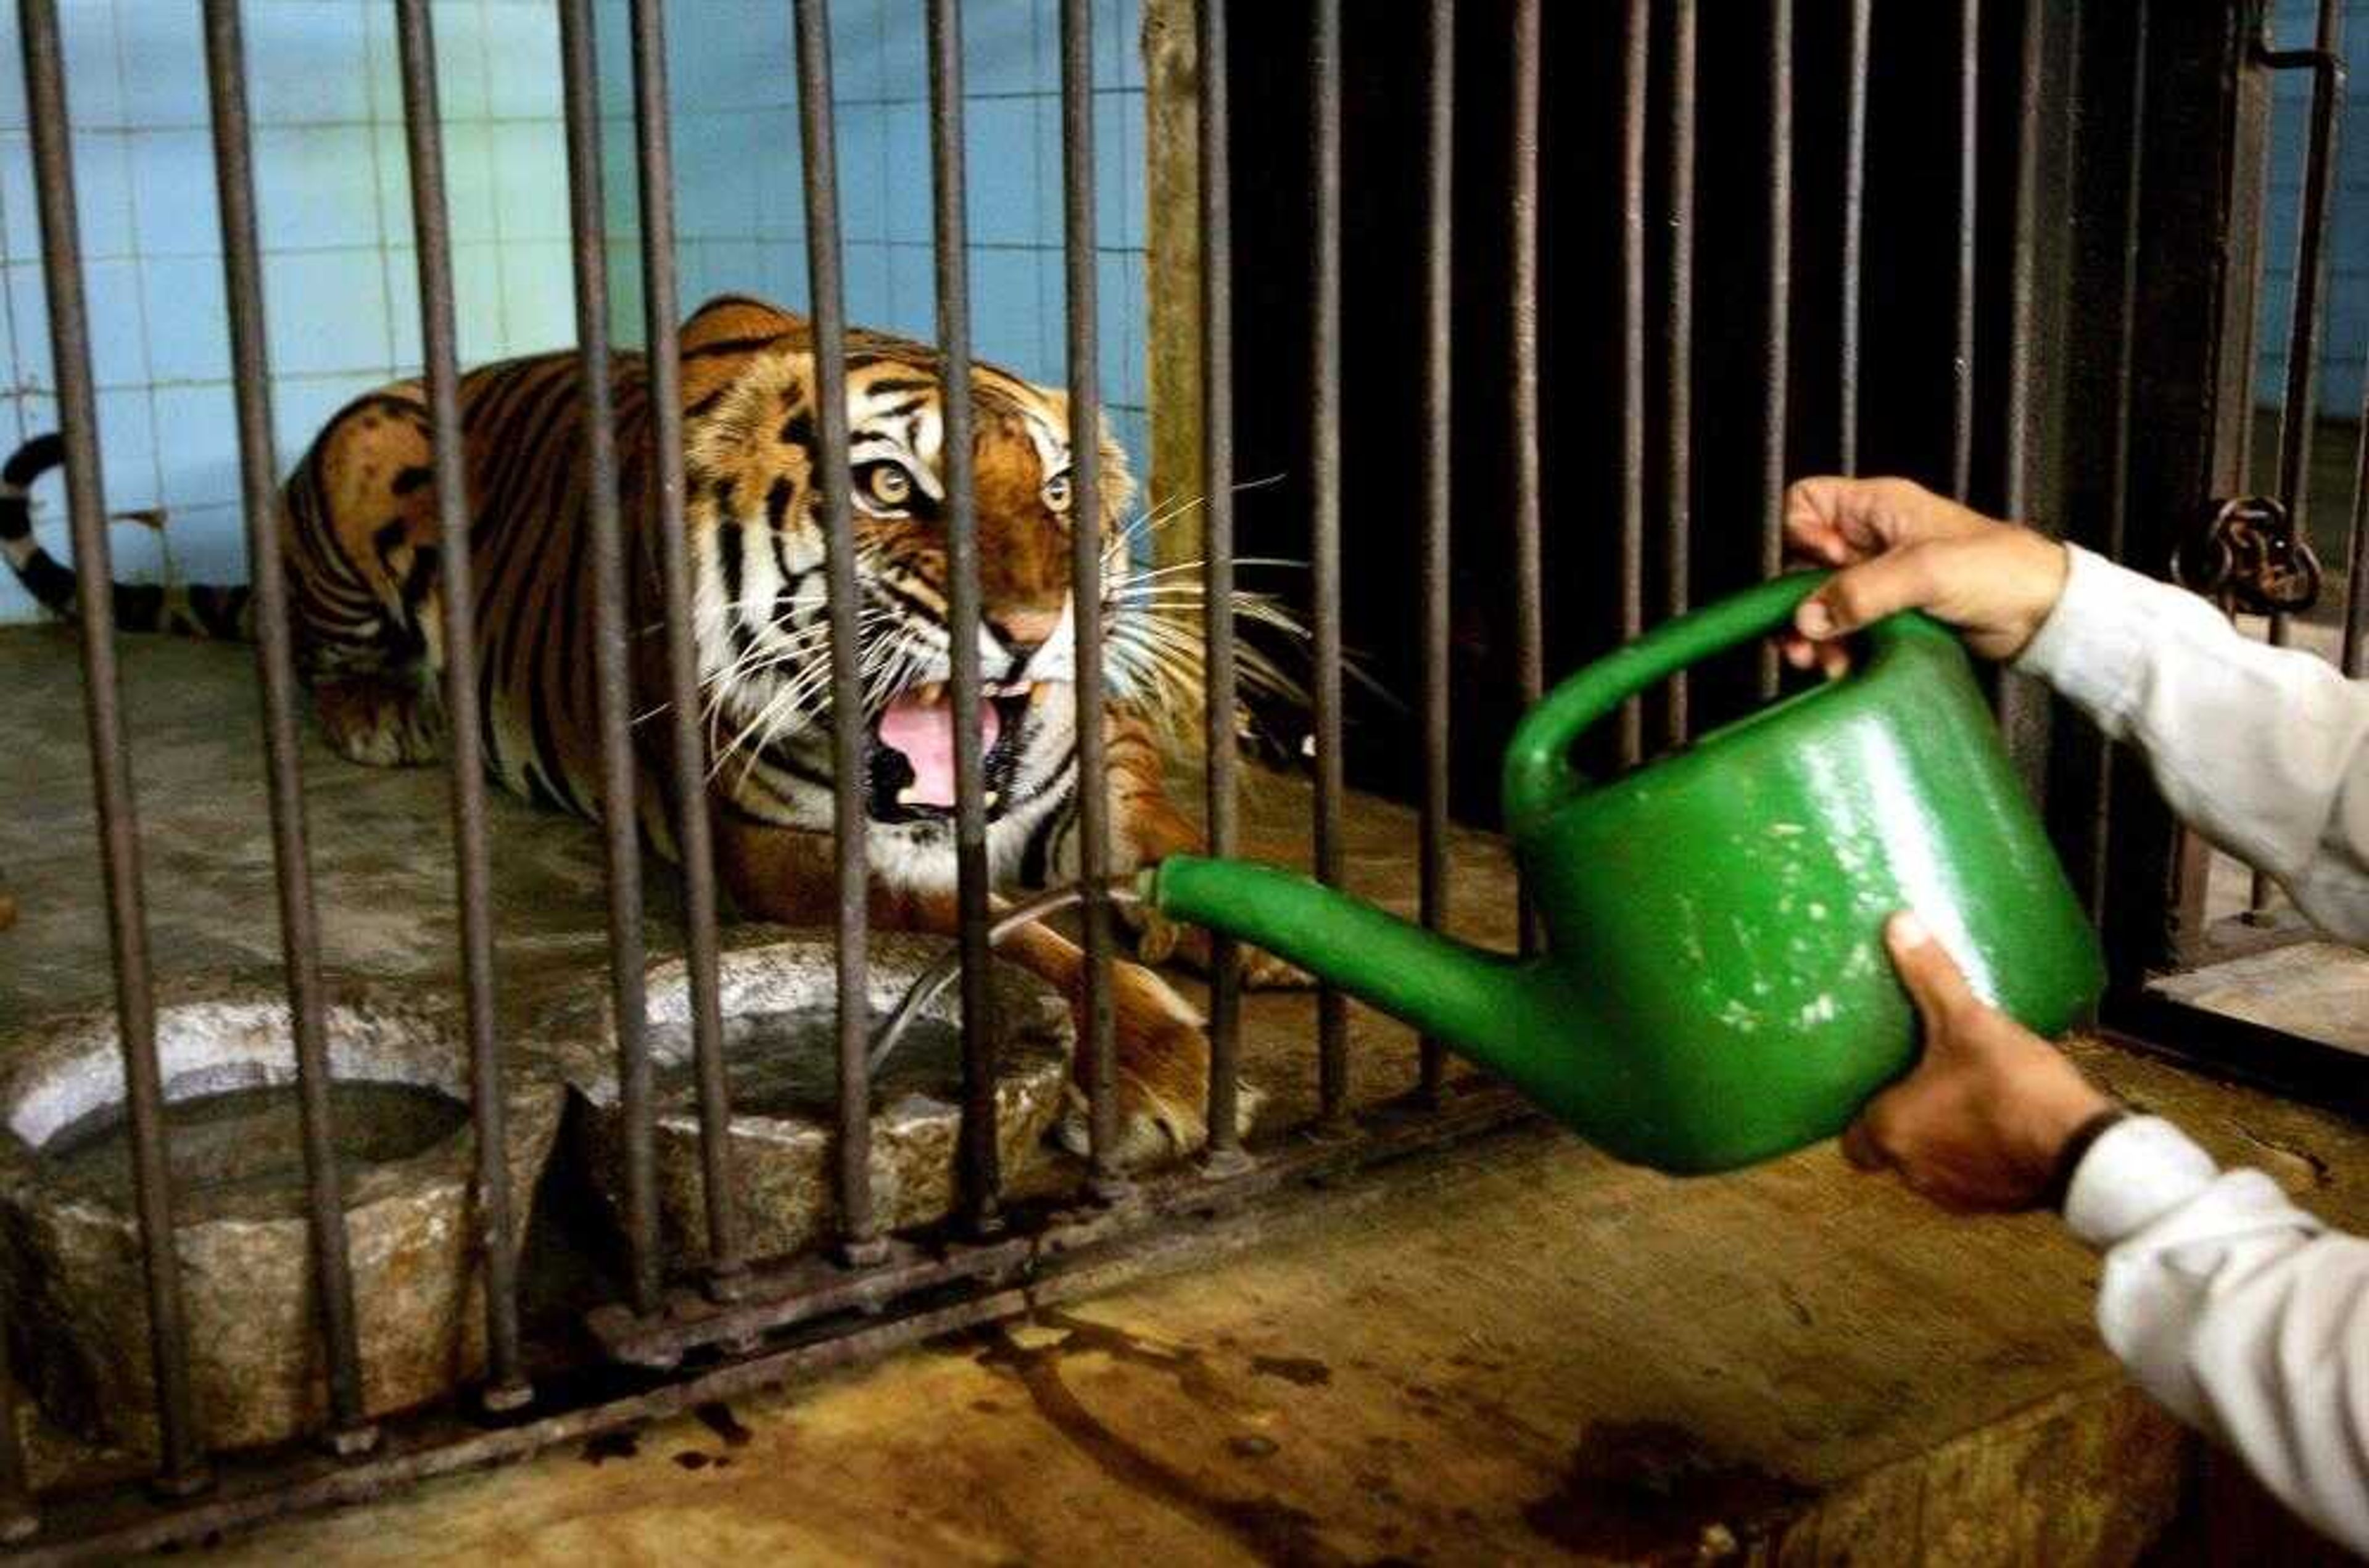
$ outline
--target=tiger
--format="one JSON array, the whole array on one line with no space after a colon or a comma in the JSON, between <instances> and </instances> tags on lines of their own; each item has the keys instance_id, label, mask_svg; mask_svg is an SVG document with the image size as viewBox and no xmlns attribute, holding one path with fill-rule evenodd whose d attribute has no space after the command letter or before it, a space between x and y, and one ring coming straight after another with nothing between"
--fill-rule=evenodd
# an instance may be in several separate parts
<instances>
[{"instance_id":1,"label":"tiger","mask_svg":"<svg viewBox=\"0 0 2369 1568\"><path fill-rule=\"evenodd\" d=\"M740 916L795 926L829 925L836 909L830 668L814 335L807 319L757 298L726 294L698 307L678 334L686 544L716 877ZM1163 750L1199 709L1197 650L1173 623L1186 589L1128 567L1132 475L1106 420L1098 434L1098 495L1075 494L1069 396L981 361L971 376L987 858L997 900L1073 876L1080 857L1071 529L1078 507L1096 506L1103 528L1109 861L1121 873L1201 847L1199 832L1166 793ZM845 390L866 744L862 761L869 920L877 928L950 934L957 926L942 358L936 348L878 331L847 330ZM459 378L484 762L493 779L521 798L597 818L603 813L581 356L571 349L484 365ZM431 420L425 383L412 378L360 395L330 418L280 488L277 520L297 665L323 738L344 759L378 767L428 764L442 754L445 637ZM1129 912L1137 950L1112 967L1120 1163L1132 1168L1179 1157L1205 1142L1209 1055L1203 1017L1147 963L1172 957L1207 969L1207 935ZM625 536L638 830L659 855L678 859L665 625L647 364L637 352L610 358L619 497ZM116 584L112 598L119 628L251 639L253 593L242 586ZM30 592L57 614L72 615L75 578L31 538L27 492L62 449L42 436L0 468L0 546ZM1042 922L1022 926L998 950L1083 1005L1084 956L1067 937ZM1255 951L1240 960L1245 984L1305 984L1299 970ZM1055 1137L1086 1153L1088 1119L1075 1093ZM1247 1134L1262 1096L1245 1082L1236 1101Z\"/></svg>"}]
</instances>

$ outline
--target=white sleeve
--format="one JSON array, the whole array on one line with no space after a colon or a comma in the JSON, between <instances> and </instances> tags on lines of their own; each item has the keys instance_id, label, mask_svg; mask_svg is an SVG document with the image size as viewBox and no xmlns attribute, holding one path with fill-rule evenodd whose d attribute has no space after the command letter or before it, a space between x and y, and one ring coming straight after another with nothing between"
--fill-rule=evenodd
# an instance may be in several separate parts
<instances>
[{"instance_id":1,"label":"white sleeve","mask_svg":"<svg viewBox=\"0 0 2369 1568\"><path fill-rule=\"evenodd\" d=\"M2296 1514L2356 1551L2369 1553L2369 1241L2329 1231L2258 1171L2219 1172L2210 1157L2166 1120L2139 1116L2109 1128L2082 1160L2068 1192L2065 1214L2075 1233L2104 1253L2098 1321L2105 1342L2140 1385L2171 1412L2234 1451Z\"/></svg>"},{"instance_id":2,"label":"white sleeve","mask_svg":"<svg viewBox=\"0 0 2369 1568\"><path fill-rule=\"evenodd\" d=\"M2369 941L2369 684L2348 681L2325 660L2308 651L2275 648L2245 637L2207 601L2180 589L2141 576L2077 547L2068 547L2071 562L2064 596L2016 664L2080 706L2109 736L2138 746L2169 807L2218 847L2275 877L2313 922L2348 941Z\"/></svg>"}]
</instances>

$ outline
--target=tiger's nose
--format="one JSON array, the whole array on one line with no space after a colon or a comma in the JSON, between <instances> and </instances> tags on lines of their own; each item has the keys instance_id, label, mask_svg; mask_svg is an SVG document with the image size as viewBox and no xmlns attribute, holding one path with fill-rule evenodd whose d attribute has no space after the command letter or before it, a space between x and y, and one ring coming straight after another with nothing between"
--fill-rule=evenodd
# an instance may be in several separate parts
<instances>
[{"instance_id":1,"label":"tiger's nose","mask_svg":"<svg viewBox=\"0 0 2369 1568\"><path fill-rule=\"evenodd\" d=\"M985 619L999 639L1016 654L1024 655L1032 653L1050 639L1060 622L1061 612L1059 609L1015 608L990 612Z\"/></svg>"}]
</instances>

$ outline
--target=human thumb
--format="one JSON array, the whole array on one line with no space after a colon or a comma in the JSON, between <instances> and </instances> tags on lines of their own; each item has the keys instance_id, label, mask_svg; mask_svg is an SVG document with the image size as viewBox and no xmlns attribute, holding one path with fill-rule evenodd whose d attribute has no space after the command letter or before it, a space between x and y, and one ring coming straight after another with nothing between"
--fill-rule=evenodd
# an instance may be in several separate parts
<instances>
[{"instance_id":1,"label":"human thumb","mask_svg":"<svg viewBox=\"0 0 2369 1568\"><path fill-rule=\"evenodd\" d=\"M1795 629L1813 641L1825 641L1852 634L1895 612L1922 606L1931 594L1930 563L1920 545L1896 548L1837 573L1802 603L1795 614Z\"/></svg>"},{"instance_id":2,"label":"human thumb","mask_svg":"<svg viewBox=\"0 0 2369 1568\"><path fill-rule=\"evenodd\" d=\"M1976 999L1952 957L1915 912L1904 910L1893 916L1885 927L1886 944L1897 973L1925 1024L1928 1047L1944 1036L1943 1024L1954 1012Z\"/></svg>"}]
</instances>

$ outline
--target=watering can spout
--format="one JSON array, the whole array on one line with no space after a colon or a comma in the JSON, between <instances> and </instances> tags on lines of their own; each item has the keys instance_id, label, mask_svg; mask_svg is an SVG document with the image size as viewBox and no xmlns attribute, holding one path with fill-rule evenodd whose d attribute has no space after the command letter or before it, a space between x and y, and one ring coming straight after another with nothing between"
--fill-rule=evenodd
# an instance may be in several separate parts
<instances>
[{"instance_id":1,"label":"watering can spout","mask_svg":"<svg viewBox=\"0 0 2369 1568\"><path fill-rule=\"evenodd\" d=\"M1162 913L1230 935L1275 954L1385 1012L1407 1021L1473 1060L1518 1082L1528 1076L1517 1058L1524 1023L1547 1005L1539 990L1551 982L1539 965L1476 947L1424 928L1299 875L1252 863L1173 854L1141 875L1139 894Z\"/></svg>"}]
</instances>

